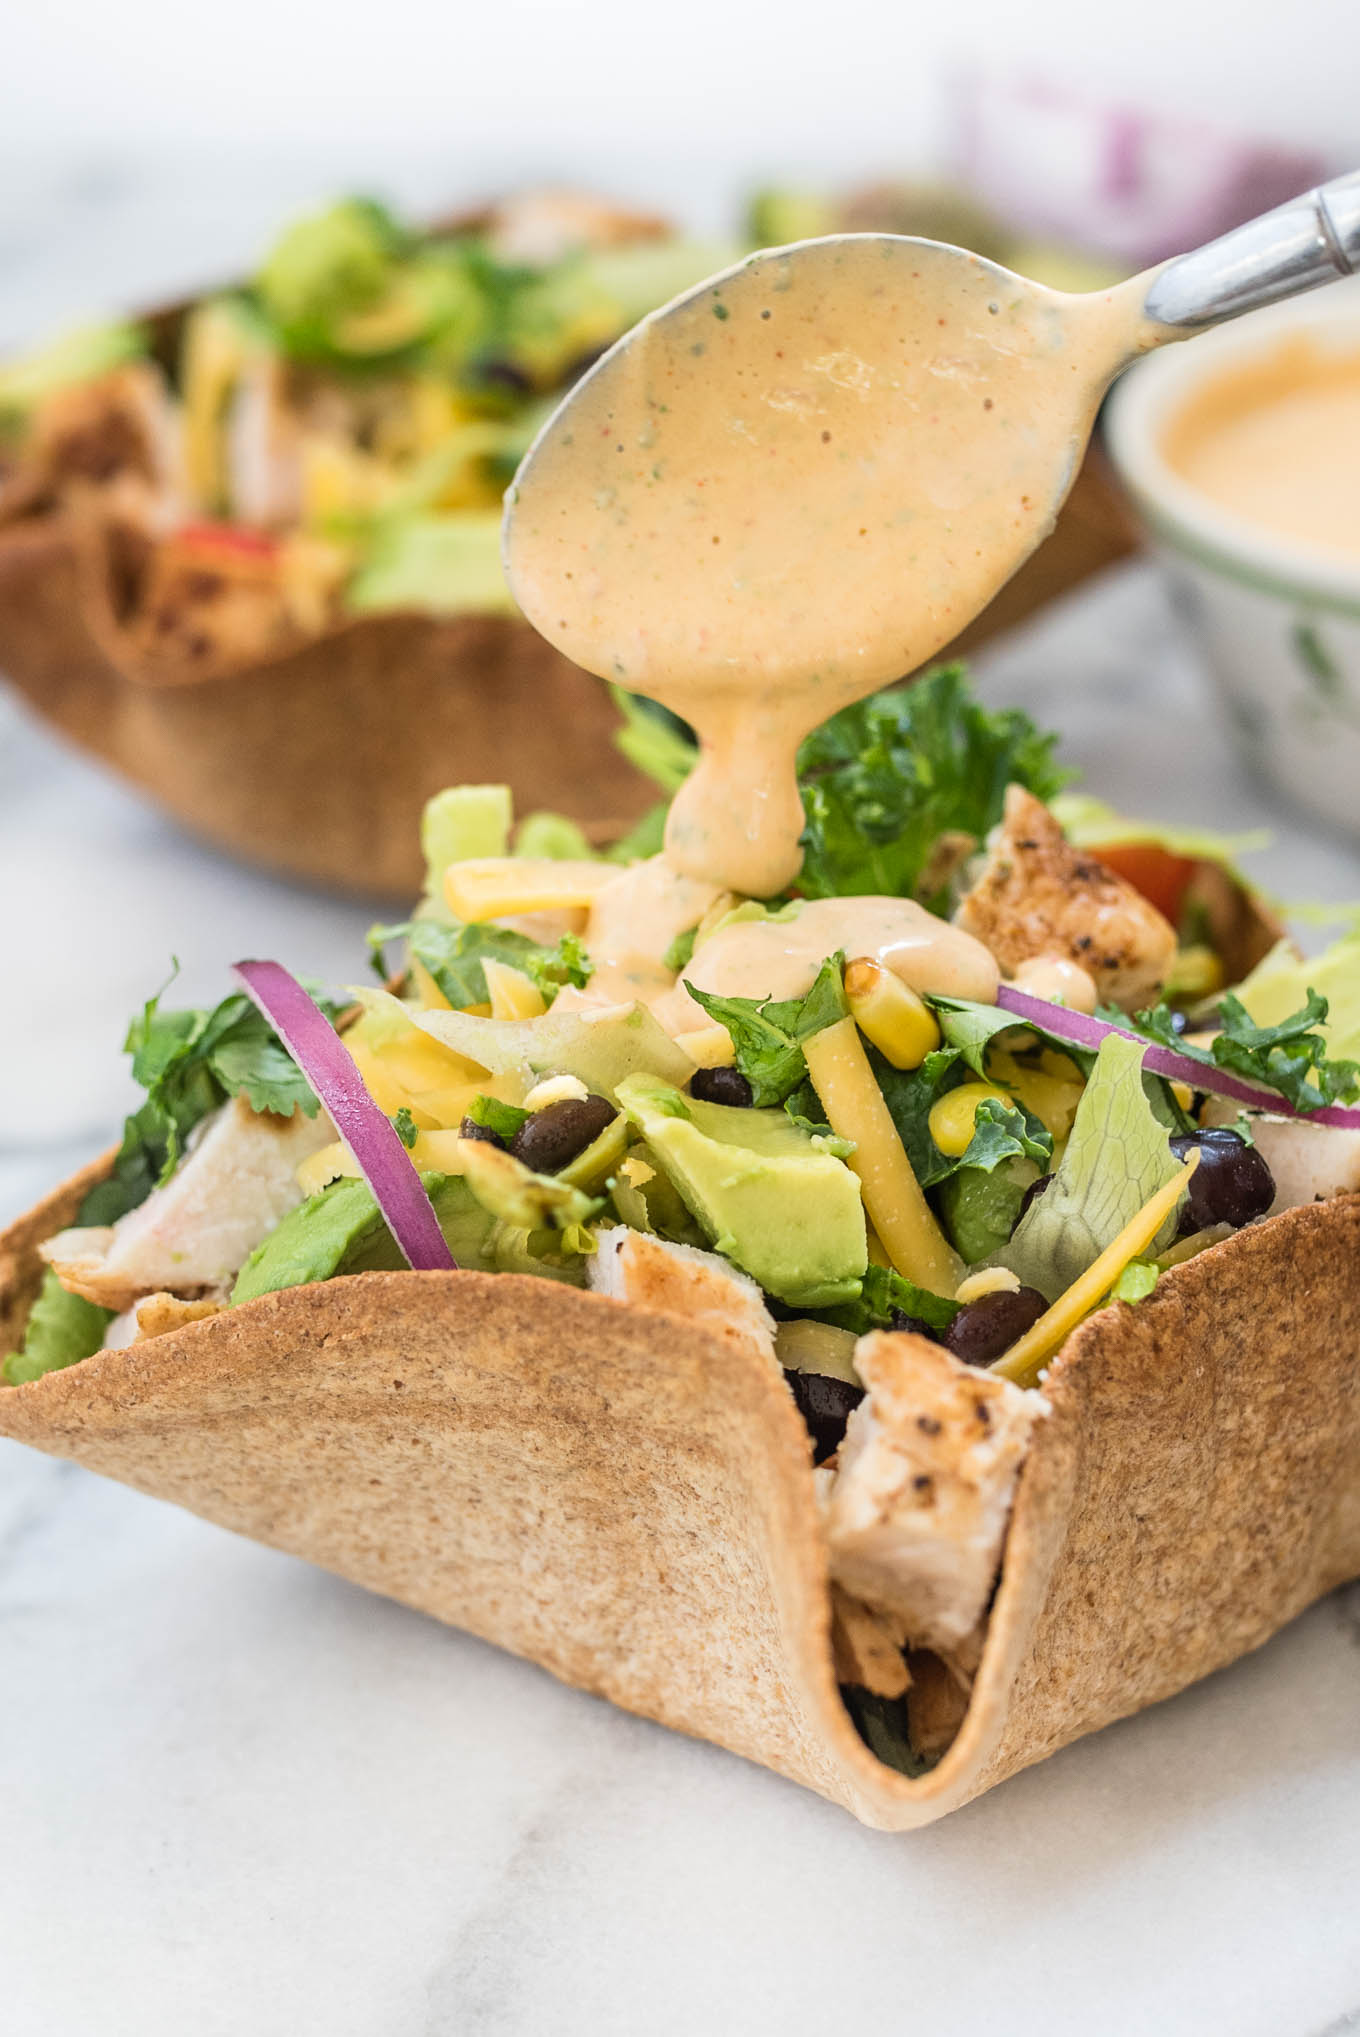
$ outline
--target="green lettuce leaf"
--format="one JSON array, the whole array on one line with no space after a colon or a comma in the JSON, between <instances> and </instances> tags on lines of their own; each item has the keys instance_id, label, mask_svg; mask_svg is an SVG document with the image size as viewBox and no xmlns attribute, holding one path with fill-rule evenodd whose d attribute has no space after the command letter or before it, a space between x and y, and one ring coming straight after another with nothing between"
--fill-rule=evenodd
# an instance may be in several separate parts
<instances>
[{"instance_id":1,"label":"green lettuce leaf","mask_svg":"<svg viewBox=\"0 0 1360 2037\"><path fill-rule=\"evenodd\" d=\"M0 1381L14 1387L81 1361L100 1349L113 1312L65 1291L54 1271L48 1269L29 1315L20 1350L9 1353L0 1366Z\"/></svg>"},{"instance_id":2,"label":"green lettuce leaf","mask_svg":"<svg viewBox=\"0 0 1360 2037\"><path fill-rule=\"evenodd\" d=\"M527 1109L484 1095L478 1095L474 1100L468 1113L474 1123L491 1131L508 1141L513 1138L531 1114Z\"/></svg>"},{"instance_id":3,"label":"green lettuce leaf","mask_svg":"<svg viewBox=\"0 0 1360 2037\"><path fill-rule=\"evenodd\" d=\"M697 759L697 743L685 723L657 703L611 684L610 694L623 719L613 738L616 747L634 767L652 779L669 798L682 785Z\"/></svg>"},{"instance_id":4,"label":"green lettuce leaf","mask_svg":"<svg viewBox=\"0 0 1360 2037\"><path fill-rule=\"evenodd\" d=\"M500 961L529 975L549 1001L564 984L585 985L593 968L578 935L565 934L554 947L546 947L513 930L488 923L467 924L423 917L405 922L371 927L367 936L372 964L380 980L387 981L386 945L404 938L410 957L422 964L455 1010L488 1001L489 994L483 964L488 958Z\"/></svg>"},{"instance_id":5,"label":"green lettuce leaf","mask_svg":"<svg viewBox=\"0 0 1360 2037\"><path fill-rule=\"evenodd\" d=\"M685 984L691 995L714 1020L725 1027L733 1040L737 1067L751 1085L755 1106L782 1104L806 1078L807 1068L801 1042L846 1016L847 1008L842 982L844 955L839 953L824 962L811 988L803 998L779 1001L726 997Z\"/></svg>"},{"instance_id":6,"label":"green lettuce leaf","mask_svg":"<svg viewBox=\"0 0 1360 2037\"><path fill-rule=\"evenodd\" d=\"M1091 1264L1156 1192L1174 1177L1180 1164L1170 1150L1167 1129L1150 1106L1141 1077L1141 1043L1112 1034L1103 1041L1079 1104L1069 1141L1048 1189L1034 1201L997 1260L1053 1301ZM1167 1228L1175 1230L1174 1211Z\"/></svg>"},{"instance_id":7,"label":"green lettuce leaf","mask_svg":"<svg viewBox=\"0 0 1360 2037\"><path fill-rule=\"evenodd\" d=\"M1053 764L1054 737L1041 735L1019 710L988 711L971 697L962 665L943 665L905 689L886 691L846 708L805 740L798 760L806 819L801 890L813 897L861 894L916 896L936 845L944 833L960 833L979 841L1001 817L1006 785L1019 782L1044 801L1054 796L1068 776Z\"/></svg>"},{"instance_id":8,"label":"green lettuce leaf","mask_svg":"<svg viewBox=\"0 0 1360 2037\"><path fill-rule=\"evenodd\" d=\"M817 1318L861 1336L872 1330L890 1328L893 1314L899 1310L938 1331L948 1328L958 1311L959 1303L920 1287L891 1268L871 1263L863 1277L860 1295L855 1299L831 1309L816 1311Z\"/></svg>"}]
</instances>

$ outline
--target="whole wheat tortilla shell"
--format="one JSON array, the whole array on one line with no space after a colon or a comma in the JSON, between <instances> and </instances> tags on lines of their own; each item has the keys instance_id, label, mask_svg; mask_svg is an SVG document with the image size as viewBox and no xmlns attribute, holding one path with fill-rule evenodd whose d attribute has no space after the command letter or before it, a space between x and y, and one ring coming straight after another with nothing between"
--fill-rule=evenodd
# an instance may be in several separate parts
<instances>
[{"instance_id":1,"label":"whole wheat tortilla shell","mask_svg":"<svg viewBox=\"0 0 1360 2037\"><path fill-rule=\"evenodd\" d=\"M355 618L263 663L234 668L147 658L121 620L117 535L67 512L0 525L0 671L62 733L136 785L193 833L267 868L376 898L410 897L424 882L418 826L424 800L452 782L510 782L520 814L545 807L574 816L598 842L613 839L657 801L657 790L625 761L610 740L620 720L604 686L565 660L520 619L504 616L377 615ZM1130 526L1094 454L1061 513L1056 531L960 641L965 648L1013 622L1131 548Z\"/></svg>"},{"instance_id":2,"label":"whole wheat tortilla shell","mask_svg":"<svg viewBox=\"0 0 1360 2037\"><path fill-rule=\"evenodd\" d=\"M117 619L111 563L103 534L74 518L52 516L0 530L0 669L46 720L154 798L190 831L251 862L355 893L392 900L418 894L424 880L418 825L425 800L452 782L510 782L519 814L547 807L580 819L595 840L614 837L656 803L657 789L621 757L611 739L620 719L604 685L563 659L522 621L502 616L374 616L355 619L262 665L205 673L150 664L135 653Z\"/></svg>"},{"instance_id":3,"label":"whole wheat tortilla shell","mask_svg":"<svg viewBox=\"0 0 1360 2037\"><path fill-rule=\"evenodd\" d=\"M831 1646L830 1591L807 1437L778 1368L676 1317L515 1275L374 1273L288 1290L0 1393L0 1432L197 1512L536 1661L565 1681L770 1766L886 1830L927 1824L1078 1736L1167 1696L1257 1646L1321 1594L1360 1573L1360 1196L1291 1211L1240 1233L1166 1276L1141 1306L1105 1308L1076 1331L1047 1379L1052 1417L1040 1425L1024 1469L976 1685L960 1733L934 1770L913 1780L880 1763L858 1736L838 1696ZM0 1238L0 1348L15 1340L39 1278L36 1242L67 1223L106 1161L79 1175Z\"/></svg>"}]
</instances>

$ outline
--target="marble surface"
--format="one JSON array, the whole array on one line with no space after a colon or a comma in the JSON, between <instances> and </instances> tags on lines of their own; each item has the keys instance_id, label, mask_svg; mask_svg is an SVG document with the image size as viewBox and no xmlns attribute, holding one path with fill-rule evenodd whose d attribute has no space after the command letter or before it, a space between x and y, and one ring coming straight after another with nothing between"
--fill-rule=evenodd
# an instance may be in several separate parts
<instances>
[{"instance_id":1,"label":"marble surface","mask_svg":"<svg viewBox=\"0 0 1360 2037\"><path fill-rule=\"evenodd\" d=\"M886 1838L773 1776L610 1709L483 1645L72 1467L0 1444L0 1653L9 1714L0 1749L0 2022L7 2037L425 2037L802 2032L915 2025L1060 2037L1336 2037L1360 2030L1360 1587L1321 1603L1257 1655L1175 1701L1081 1744L922 1835ZM16 1210L111 1135L129 1094L116 1048L127 1014L178 953L187 997L215 996L234 953L272 952L317 975L352 978L368 909L243 872L184 836L57 743L0 693L0 850L11 933L0 1021L0 1217ZM985 660L985 688L1059 727L1088 784L1128 807L1224 826L1271 825L1277 840L1252 865L1283 896L1360 897L1360 857L1276 811L1227 756L1154 574L1141 566L1115 574Z\"/></svg>"}]
</instances>

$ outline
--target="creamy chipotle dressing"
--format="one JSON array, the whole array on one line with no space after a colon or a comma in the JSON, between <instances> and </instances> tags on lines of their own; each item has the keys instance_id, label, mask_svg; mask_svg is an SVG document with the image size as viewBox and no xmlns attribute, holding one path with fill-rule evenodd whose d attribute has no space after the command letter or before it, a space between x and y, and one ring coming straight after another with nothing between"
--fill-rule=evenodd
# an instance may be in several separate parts
<instances>
[{"instance_id":1,"label":"creamy chipotle dressing","mask_svg":"<svg viewBox=\"0 0 1360 2037\"><path fill-rule=\"evenodd\" d=\"M694 724L704 748L699 766L673 802L665 846L670 865L689 876L754 896L774 896L797 876L802 815L793 768L800 738L841 706L922 665L984 605L1052 526L1110 375L1152 338L1141 313L1146 278L1091 297L1056 294L950 249L868 234L756 257L642 326L583 382L523 466L509 503L505 561L515 596L534 625L579 665L660 700Z\"/></svg>"},{"instance_id":2,"label":"creamy chipotle dressing","mask_svg":"<svg viewBox=\"0 0 1360 2037\"><path fill-rule=\"evenodd\" d=\"M1185 405L1164 433L1163 451L1169 465L1219 506L1281 536L1360 558L1360 351L1337 353L1300 334L1284 341L1252 363L1219 376Z\"/></svg>"}]
</instances>

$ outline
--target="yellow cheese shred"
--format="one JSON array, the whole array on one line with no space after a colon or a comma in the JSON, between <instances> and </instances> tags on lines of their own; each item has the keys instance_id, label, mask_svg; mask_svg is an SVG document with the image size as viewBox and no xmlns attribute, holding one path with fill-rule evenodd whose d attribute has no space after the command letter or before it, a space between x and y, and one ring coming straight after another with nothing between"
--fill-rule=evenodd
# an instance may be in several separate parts
<instances>
[{"instance_id":1,"label":"yellow cheese shred","mask_svg":"<svg viewBox=\"0 0 1360 2037\"><path fill-rule=\"evenodd\" d=\"M833 1132L856 1146L848 1164L860 1179L864 1204L874 1229L894 1269L915 1283L941 1296L952 1296L964 1270L929 1208L872 1071L853 1018L847 1017L802 1042L809 1072Z\"/></svg>"},{"instance_id":2,"label":"yellow cheese shred","mask_svg":"<svg viewBox=\"0 0 1360 2037\"><path fill-rule=\"evenodd\" d=\"M468 859L450 864L444 874L444 894L450 908L459 919L471 923L531 911L588 907L603 886L620 876L619 866L607 862L542 858L489 857Z\"/></svg>"},{"instance_id":3,"label":"yellow cheese shred","mask_svg":"<svg viewBox=\"0 0 1360 2037\"><path fill-rule=\"evenodd\" d=\"M1179 1200L1199 1162L1199 1149L1191 1149L1184 1166L1164 1187L1157 1191L1095 1260L990 1370L1020 1386L1034 1386L1044 1366L1079 1323L1098 1306L1130 1261L1146 1251Z\"/></svg>"}]
</instances>

